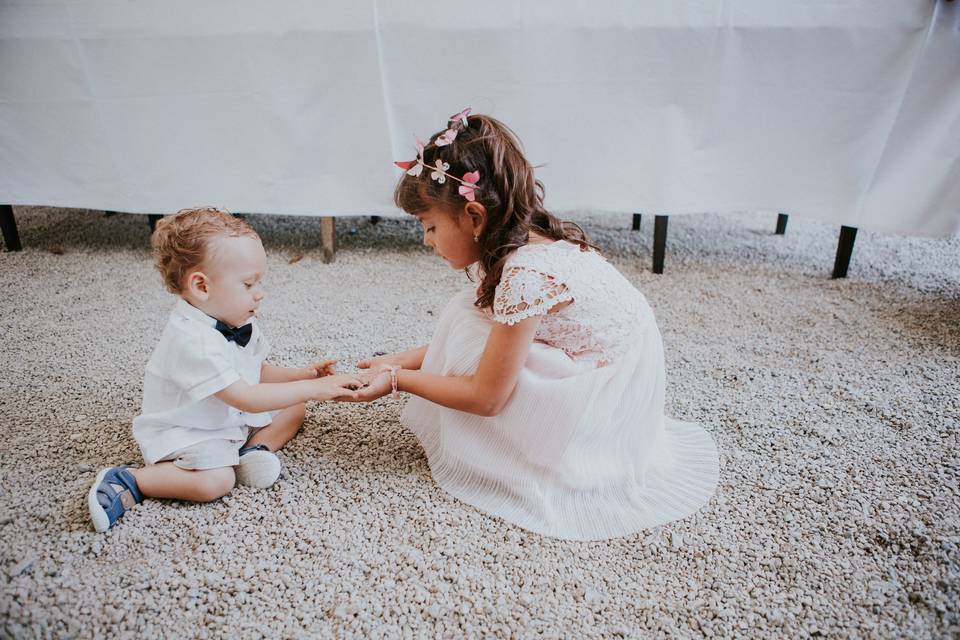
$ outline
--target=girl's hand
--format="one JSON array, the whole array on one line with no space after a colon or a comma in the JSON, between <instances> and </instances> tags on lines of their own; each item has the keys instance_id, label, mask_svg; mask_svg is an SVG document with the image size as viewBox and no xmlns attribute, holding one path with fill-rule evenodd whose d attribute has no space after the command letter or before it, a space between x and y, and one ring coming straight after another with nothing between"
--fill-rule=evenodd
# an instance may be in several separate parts
<instances>
[{"instance_id":1,"label":"girl's hand","mask_svg":"<svg viewBox=\"0 0 960 640\"><path fill-rule=\"evenodd\" d=\"M353 398L342 398L342 400L358 402L367 402L375 400L390 393L392 389L391 382L391 377L389 371L381 372L375 372L371 371L366 373L362 373L358 376L366 385L358 390L356 394Z\"/></svg>"},{"instance_id":2,"label":"girl's hand","mask_svg":"<svg viewBox=\"0 0 960 640\"><path fill-rule=\"evenodd\" d=\"M333 359L328 359L310 364L306 368L308 372L310 372L309 378L318 378L336 374L336 366L337 360Z\"/></svg>"},{"instance_id":3,"label":"girl's hand","mask_svg":"<svg viewBox=\"0 0 960 640\"><path fill-rule=\"evenodd\" d=\"M356 399L358 393L356 390L362 387L364 383L356 376L345 374L340 375L330 375L319 378L313 381L313 392L310 399L317 401Z\"/></svg>"}]
</instances>

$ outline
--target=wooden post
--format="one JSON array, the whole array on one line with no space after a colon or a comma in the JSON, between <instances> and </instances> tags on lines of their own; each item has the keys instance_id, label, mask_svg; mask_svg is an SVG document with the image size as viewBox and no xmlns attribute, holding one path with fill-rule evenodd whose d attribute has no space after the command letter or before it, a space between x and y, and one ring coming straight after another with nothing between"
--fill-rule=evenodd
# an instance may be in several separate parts
<instances>
[{"instance_id":1,"label":"wooden post","mask_svg":"<svg viewBox=\"0 0 960 640\"><path fill-rule=\"evenodd\" d=\"M7 251L21 251L22 247L15 219L12 205L0 205L0 227L1 228L5 246Z\"/></svg>"},{"instance_id":2,"label":"wooden post","mask_svg":"<svg viewBox=\"0 0 960 640\"><path fill-rule=\"evenodd\" d=\"M334 262L336 249L335 242L335 217L321 217L320 223L322 254L322 261L327 264Z\"/></svg>"},{"instance_id":3,"label":"wooden post","mask_svg":"<svg viewBox=\"0 0 960 640\"><path fill-rule=\"evenodd\" d=\"M664 267L665 246L667 234L668 220L668 216L664 215L655 215L654 226L653 268L654 274L662 274Z\"/></svg>"},{"instance_id":4,"label":"wooden post","mask_svg":"<svg viewBox=\"0 0 960 640\"><path fill-rule=\"evenodd\" d=\"M775 234L780 235L784 235L785 233L788 219L788 215L780 213L778 215Z\"/></svg>"},{"instance_id":5,"label":"wooden post","mask_svg":"<svg viewBox=\"0 0 960 640\"><path fill-rule=\"evenodd\" d=\"M834 279L846 277L850 260L852 255L857 229L853 227L841 226L835 263L832 276Z\"/></svg>"},{"instance_id":6,"label":"wooden post","mask_svg":"<svg viewBox=\"0 0 960 640\"><path fill-rule=\"evenodd\" d=\"M632 221L632 231L639 231L641 228L642 214L634 213Z\"/></svg>"}]
</instances>

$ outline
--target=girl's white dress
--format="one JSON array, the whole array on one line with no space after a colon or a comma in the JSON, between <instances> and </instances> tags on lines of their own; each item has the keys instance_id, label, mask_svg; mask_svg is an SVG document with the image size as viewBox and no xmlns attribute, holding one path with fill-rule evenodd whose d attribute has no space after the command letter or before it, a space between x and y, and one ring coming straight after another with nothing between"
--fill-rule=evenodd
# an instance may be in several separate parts
<instances>
[{"instance_id":1,"label":"girl's white dress","mask_svg":"<svg viewBox=\"0 0 960 640\"><path fill-rule=\"evenodd\" d=\"M474 307L475 292L468 289L446 306L422 364L422 371L450 376L474 373L493 322L512 324L535 315L543 316L528 358L506 407L495 417L482 417L451 409L411 396L401 421L416 434L426 452L434 479L445 491L483 511L543 535L586 540L620 536L686 516L706 504L718 481L718 453L713 439L701 426L664 417L664 365L662 341L652 311L642 294L600 255L565 241L522 246L507 259L491 313ZM572 303L552 313L547 310L566 300Z\"/></svg>"}]
</instances>

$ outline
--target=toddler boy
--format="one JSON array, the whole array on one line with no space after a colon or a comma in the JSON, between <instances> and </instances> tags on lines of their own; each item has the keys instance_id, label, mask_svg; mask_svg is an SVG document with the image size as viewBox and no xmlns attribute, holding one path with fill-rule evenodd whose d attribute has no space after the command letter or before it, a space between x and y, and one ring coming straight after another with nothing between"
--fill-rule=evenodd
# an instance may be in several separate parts
<instances>
[{"instance_id":1,"label":"toddler boy","mask_svg":"<svg viewBox=\"0 0 960 640\"><path fill-rule=\"evenodd\" d=\"M148 497L204 502L221 498L237 483L259 488L271 487L280 474L280 461L274 453L293 438L303 423L306 402L356 397L357 377L335 374L334 361L327 360L302 368L283 368L265 363L271 346L254 319L265 293L262 281L267 260L258 234L244 221L216 208L186 209L159 221L152 238L154 260L168 290L179 297L146 368L142 413L133 420L133 433L147 464L140 468L112 467L101 470L88 494L88 507L96 531L106 531L131 507Z\"/></svg>"}]
</instances>

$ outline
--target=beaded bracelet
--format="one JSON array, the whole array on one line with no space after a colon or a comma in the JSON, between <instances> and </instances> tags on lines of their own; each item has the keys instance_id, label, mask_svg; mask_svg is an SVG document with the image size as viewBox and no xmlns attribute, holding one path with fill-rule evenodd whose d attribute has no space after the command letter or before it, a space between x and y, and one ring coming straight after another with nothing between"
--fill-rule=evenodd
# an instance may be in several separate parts
<instances>
[{"instance_id":1,"label":"beaded bracelet","mask_svg":"<svg viewBox=\"0 0 960 640\"><path fill-rule=\"evenodd\" d=\"M391 379L391 397L394 399L399 399L400 395L399 396L398 386L397 373L402 367L398 365L394 365L384 365L389 370Z\"/></svg>"}]
</instances>

